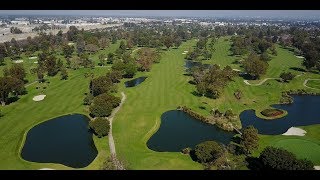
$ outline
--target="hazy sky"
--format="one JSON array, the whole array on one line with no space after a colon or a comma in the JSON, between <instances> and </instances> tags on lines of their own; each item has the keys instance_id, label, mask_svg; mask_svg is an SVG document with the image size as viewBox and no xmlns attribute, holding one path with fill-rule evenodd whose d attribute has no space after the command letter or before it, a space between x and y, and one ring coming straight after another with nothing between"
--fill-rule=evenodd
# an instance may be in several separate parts
<instances>
[{"instance_id":1,"label":"hazy sky","mask_svg":"<svg viewBox=\"0 0 320 180\"><path fill-rule=\"evenodd\" d=\"M109 16L176 16L199 17L246 17L244 16L255 17L259 16L262 17L293 17L291 18L300 17L310 17L315 18L320 17L320 10L0 10L0 15L89 15L98 16L102 15Z\"/></svg>"}]
</instances>

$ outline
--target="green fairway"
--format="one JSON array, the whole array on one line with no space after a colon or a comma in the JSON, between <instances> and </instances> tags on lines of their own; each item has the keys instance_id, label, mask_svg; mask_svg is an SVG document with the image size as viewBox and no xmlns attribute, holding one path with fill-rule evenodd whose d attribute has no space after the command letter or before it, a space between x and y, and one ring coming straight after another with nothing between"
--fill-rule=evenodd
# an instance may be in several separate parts
<instances>
[{"instance_id":1,"label":"green fairway","mask_svg":"<svg viewBox=\"0 0 320 180\"><path fill-rule=\"evenodd\" d=\"M299 158L306 158L310 160L316 165L320 165L320 158L319 154L320 150L320 130L319 132L320 125L313 125L309 126L305 126L301 127L303 129L307 132L305 136L294 136L272 135L260 135L259 148L254 154L254 156L258 156L259 153L267 146L273 146L285 148L287 150L293 153Z\"/></svg>"},{"instance_id":2,"label":"green fairway","mask_svg":"<svg viewBox=\"0 0 320 180\"><path fill-rule=\"evenodd\" d=\"M293 89L304 89L310 92L319 92L319 90L303 87L304 79L319 79L320 75L308 72L304 74L290 68L294 67L301 68L301 59L296 58L292 52L277 45L278 56L272 57L267 73L260 78L277 77L284 71L290 71L299 76L288 83L282 83L275 80L269 80L259 86L251 86L244 83L242 77L237 77L225 87L219 99L210 99L206 97L198 97L192 94L197 88L187 82L193 77L182 75L186 72L183 52L190 49L196 44L195 40L186 41L177 49L171 49L162 53L161 62L153 65L150 72L139 72L133 77L148 76L146 80L136 87L126 88L123 83L129 79L124 79L117 85L119 88L118 92L124 91L127 97L126 101L115 117L113 123L113 133L118 158L124 160L129 169L203 169L202 165L191 160L190 156L177 152L156 152L148 149L146 144L150 137L156 132L160 125L160 117L164 112L175 109L179 106L188 106L194 111L203 115L209 115L211 109L218 109L223 112L230 109L238 115L245 109L254 109L258 112L269 107L270 105L279 103L280 96L282 91ZM59 116L72 113L79 113L88 115L88 111L82 103L85 91L87 93L90 79L83 76L87 72L93 72L97 75L105 74L110 69L110 65L102 68L89 69L81 68L77 70L69 70L69 79L65 81L60 80L60 73L55 77L48 78L51 84L44 83L40 85L36 83L27 87L28 94L23 96L16 102L1 108L5 116L0 119L0 145L1 149L0 154L0 169L37 169L42 168L65 169L71 168L58 164L42 163L34 163L25 161L20 158L20 150L25 133L35 125L43 121ZM271 136L261 136L260 147L254 154L258 155L266 145L282 146L293 150L298 142L301 149L295 151L298 157L315 157L313 151L308 154L302 152L310 147L318 151L316 147L319 143L319 132L315 125L306 127L307 133L305 137ZM244 58L231 55L230 48L231 43L228 37L221 37L214 46L216 50L211 60L205 60L204 63L219 64L223 67L229 65L233 68L243 70L239 65L232 62ZM97 157L86 169L98 169L109 154L108 137L100 138L93 137L99 153ZM47 95L43 101L35 102L31 99L36 95L40 94L41 90L36 90L36 86L47 86L43 93ZM107 50L102 50L106 53L115 51L118 46L119 42L111 45ZM238 88L242 93L240 101L235 98L234 93ZM99 61L97 56L103 51L90 55L97 65ZM31 83L36 77L28 72L27 78ZM28 64L23 65L29 69L34 66L33 62ZM240 119L235 123L240 126ZM257 83L262 80L258 80L251 83ZM313 162L319 163L319 158ZM4 66L0 66L1 73ZM8 59L6 63L11 63Z\"/></svg>"},{"instance_id":3,"label":"green fairway","mask_svg":"<svg viewBox=\"0 0 320 180\"><path fill-rule=\"evenodd\" d=\"M274 146L283 148L297 155L298 158L305 158L312 161L316 164L320 164L320 158L319 154L320 150L320 144L317 144L311 141L299 139L282 139L284 140L280 140L274 143Z\"/></svg>"}]
</instances>

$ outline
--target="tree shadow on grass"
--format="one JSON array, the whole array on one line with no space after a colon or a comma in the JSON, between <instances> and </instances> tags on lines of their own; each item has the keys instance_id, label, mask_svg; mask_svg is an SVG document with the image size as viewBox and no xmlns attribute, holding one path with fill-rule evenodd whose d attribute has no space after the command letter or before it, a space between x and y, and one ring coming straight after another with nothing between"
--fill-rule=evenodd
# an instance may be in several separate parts
<instances>
[{"instance_id":1,"label":"tree shadow on grass","mask_svg":"<svg viewBox=\"0 0 320 180\"><path fill-rule=\"evenodd\" d=\"M246 157L245 160L246 160L248 164L247 167L251 170L263 170L263 165L259 159L260 158L252 157Z\"/></svg>"},{"instance_id":2,"label":"tree shadow on grass","mask_svg":"<svg viewBox=\"0 0 320 180\"><path fill-rule=\"evenodd\" d=\"M190 93L194 95L194 96L201 97L201 94L197 93L199 92L194 91Z\"/></svg>"},{"instance_id":3,"label":"tree shadow on grass","mask_svg":"<svg viewBox=\"0 0 320 180\"><path fill-rule=\"evenodd\" d=\"M197 83L191 80L189 80L188 83L193 85L197 85L195 84Z\"/></svg>"},{"instance_id":4,"label":"tree shadow on grass","mask_svg":"<svg viewBox=\"0 0 320 180\"><path fill-rule=\"evenodd\" d=\"M195 150L191 150L190 152L190 156L193 161L198 162L198 160L195 154Z\"/></svg>"},{"instance_id":5,"label":"tree shadow on grass","mask_svg":"<svg viewBox=\"0 0 320 180\"><path fill-rule=\"evenodd\" d=\"M12 96L14 97L9 97L7 100L6 105L10 104L19 100L20 98L17 96Z\"/></svg>"},{"instance_id":6,"label":"tree shadow on grass","mask_svg":"<svg viewBox=\"0 0 320 180\"><path fill-rule=\"evenodd\" d=\"M288 69L290 69L301 72L306 72L306 70L302 68L296 67L291 67Z\"/></svg>"}]
</instances>

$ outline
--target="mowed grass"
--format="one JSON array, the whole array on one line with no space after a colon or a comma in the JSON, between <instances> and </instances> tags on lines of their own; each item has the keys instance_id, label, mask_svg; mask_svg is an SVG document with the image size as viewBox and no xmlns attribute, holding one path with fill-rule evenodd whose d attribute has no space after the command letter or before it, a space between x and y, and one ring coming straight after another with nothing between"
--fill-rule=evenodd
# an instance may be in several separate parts
<instances>
[{"instance_id":1,"label":"mowed grass","mask_svg":"<svg viewBox=\"0 0 320 180\"><path fill-rule=\"evenodd\" d=\"M71 168L57 164L28 162L20 158L20 150L22 147L25 135L30 128L43 121L59 116L72 113L79 113L87 115L89 114L82 104L85 92L88 92L88 87L90 79L84 77L84 72L93 71L96 75L105 74L108 69L102 68L98 68L94 70L86 69L83 68L78 70L69 70L69 80L60 80L59 74L55 77L49 78L50 84L45 83L48 88L43 91L47 96L43 101L35 102L31 99L36 95L40 94L42 90L36 90L37 83L27 87L28 94L23 96L16 102L1 108L4 114L4 117L0 118L0 145L1 149L0 154L0 169L37 169L45 167L47 168L62 169L69 169ZM92 164L86 168L97 169L101 162L109 153L107 137L99 139L95 137L94 140L98 150L99 150L99 154Z\"/></svg>"},{"instance_id":2,"label":"mowed grass","mask_svg":"<svg viewBox=\"0 0 320 180\"><path fill-rule=\"evenodd\" d=\"M319 156L320 148L320 130L319 132L320 125L310 125L312 126L307 126L299 127L305 130L307 132L305 136L294 136L272 135L260 135L259 148L254 154L254 156L258 156L259 153L267 146L271 146L280 147L285 149L293 153L299 158L305 158L312 161L315 165L320 165L320 154Z\"/></svg>"},{"instance_id":3,"label":"mowed grass","mask_svg":"<svg viewBox=\"0 0 320 180\"><path fill-rule=\"evenodd\" d=\"M116 148L118 156L126 160L129 169L201 169L201 165L192 161L190 157L179 152L155 152L147 148L146 144L148 140L159 127L161 114L165 112L176 108L180 105L187 105L194 108L200 103L200 99L189 93L193 87L188 84L188 77L183 75L184 71L184 59L183 51L188 50L189 47L195 44L194 40L182 44L179 49L172 49L162 54L162 58L160 64L154 64L150 72L146 73L140 73L135 76L138 77L143 74L149 77L138 86L126 89L122 86L127 98L124 104L118 113L114 120L113 127L113 134L115 141Z\"/></svg>"},{"instance_id":4,"label":"mowed grass","mask_svg":"<svg viewBox=\"0 0 320 180\"><path fill-rule=\"evenodd\" d=\"M196 89L194 85L188 83L192 78L184 75L184 58L183 51L188 50L195 45L196 41L192 40L182 44L178 49L172 49L164 53L160 63L153 65L151 72L145 73L148 77L143 83L136 87L126 89L122 87L127 95L127 99L123 107L115 119L114 126L114 137L118 154L127 160L130 169L197 169L202 167L193 161L187 156L180 153L166 152L155 152L148 149L146 144L151 135L159 128L161 122L160 118L161 114L169 110L175 109L178 105L185 105L197 112L207 116L212 108L224 111L231 108L238 116L243 110L250 109L254 109L260 111L270 106L270 105L279 103L281 92L290 89L305 89L308 91L315 91L304 88L303 83L306 78L319 78L319 74L306 73L296 78L288 83L281 83L275 80L270 80L259 86L252 86L246 85L241 77L236 77L233 82L229 83L219 99L211 99L204 97L198 97L192 94ZM293 53L276 45L278 56L272 58L269 64L269 71L262 77L278 77L284 71L291 71L296 74L302 73L289 68L294 67L301 68L301 60L295 57ZM231 56L230 47L231 43L227 39L230 37L224 37L219 39L215 45L216 49L212 59L204 61L204 63L217 64L221 66L231 65L232 67L241 69L238 64L230 64L240 57ZM237 100L233 94L236 89L240 89L243 94L241 100ZM240 125L240 119L236 122ZM139 73L136 77L141 76ZM200 108L202 105L205 109Z\"/></svg>"},{"instance_id":5,"label":"mowed grass","mask_svg":"<svg viewBox=\"0 0 320 180\"><path fill-rule=\"evenodd\" d=\"M320 89L320 79L318 80L309 80L306 85L310 87Z\"/></svg>"}]
</instances>

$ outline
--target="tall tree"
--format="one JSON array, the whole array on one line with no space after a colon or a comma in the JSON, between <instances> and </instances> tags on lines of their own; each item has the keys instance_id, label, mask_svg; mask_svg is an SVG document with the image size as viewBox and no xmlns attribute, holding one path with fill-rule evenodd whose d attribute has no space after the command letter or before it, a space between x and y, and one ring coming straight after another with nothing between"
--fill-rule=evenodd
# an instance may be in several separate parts
<instances>
[{"instance_id":1,"label":"tall tree","mask_svg":"<svg viewBox=\"0 0 320 180\"><path fill-rule=\"evenodd\" d=\"M241 136L241 140L240 144L244 153L247 154L251 154L252 152L258 148L259 144L258 130L252 126L247 126L243 131Z\"/></svg>"},{"instance_id":2,"label":"tall tree","mask_svg":"<svg viewBox=\"0 0 320 180\"><path fill-rule=\"evenodd\" d=\"M22 64L13 64L8 70L4 69L4 75L7 76L11 76L11 77L19 79L23 81L26 76L26 73L24 68Z\"/></svg>"},{"instance_id":3,"label":"tall tree","mask_svg":"<svg viewBox=\"0 0 320 180\"><path fill-rule=\"evenodd\" d=\"M64 44L63 47L62 47L65 58L69 58L72 57L72 53L74 52L74 47L72 44L71 46L67 44Z\"/></svg>"},{"instance_id":4,"label":"tall tree","mask_svg":"<svg viewBox=\"0 0 320 180\"><path fill-rule=\"evenodd\" d=\"M260 60L258 55L251 53L248 57L244 62L243 64L246 71L248 73L252 76L259 78L261 75L266 73L268 66L267 62Z\"/></svg>"},{"instance_id":5,"label":"tall tree","mask_svg":"<svg viewBox=\"0 0 320 180\"><path fill-rule=\"evenodd\" d=\"M13 77L7 76L5 77L0 77L0 101L3 107L5 105L8 99L8 97L10 93L16 96L20 95L21 94L25 91L24 82L21 80Z\"/></svg>"}]
</instances>

